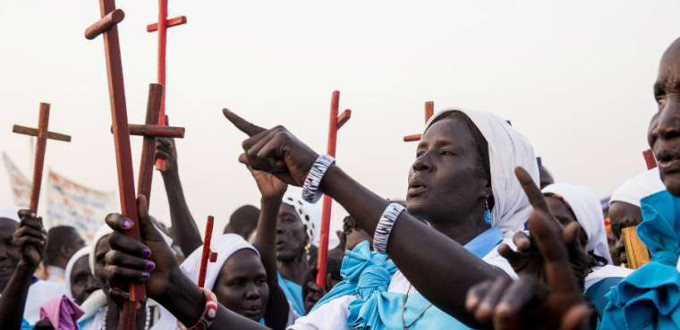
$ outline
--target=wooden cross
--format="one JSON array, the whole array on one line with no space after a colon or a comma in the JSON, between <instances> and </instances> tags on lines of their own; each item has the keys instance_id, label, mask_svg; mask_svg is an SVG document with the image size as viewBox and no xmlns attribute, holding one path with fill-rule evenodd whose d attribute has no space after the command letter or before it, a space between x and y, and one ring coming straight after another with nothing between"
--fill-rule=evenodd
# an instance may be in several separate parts
<instances>
[{"instance_id":1,"label":"wooden cross","mask_svg":"<svg viewBox=\"0 0 680 330\"><path fill-rule=\"evenodd\" d=\"M207 270L207 266L208 262L216 262L217 258L217 252L213 252L211 249L211 241L212 233L214 225L214 217L209 215L206 224L206 228L203 247L202 252L202 256L200 266L198 282L199 287L203 288L204 287Z\"/></svg>"},{"instance_id":2,"label":"wooden cross","mask_svg":"<svg viewBox=\"0 0 680 330\"><path fill-rule=\"evenodd\" d=\"M165 121L165 91L167 90L166 86L166 60L167 28L176 26L186 24L187 20L185 16L180 16L169 19L167 17L168 0L159 0L159 11L158 22L147 25L147 32L158 31L158 53L157 76L158 84L160 84L164 87L164 91L161 100L159 121L157 123L160 125L168 125ZM162 171L165 171L165 161L159 157L156 161L156 168Z\"/></svg>"},{"instance_id":3,"label":"wooden cross","mask_svg":"<svg viewBox=\"0 0 680 330\"><path fill-rule=\"evenodd\" d=\"M330 196L324 195L322 214L321 233L319 247L319 253L317 266L318 272L317 274L316 283L323 288L325 284L327 264L327 259L330 228L330 223L332 200ZM342 114L338 115L340 91L334 91L332 94L332 99L330 113L327 152L329 156L335 157L336 153L337 135L338 130L351 118L351 110L345 109Z\"/></svg>"},{"instance_id":4,"label":"wooden cross","mask_svg":"<svg viewBox=\"0 0 680 330\"><path fill-rule=\"evenodd\" d=\"M50 104L46 103L40 103L40 109L38 127L37 129L27 127L18 125L13 125L13 132L15 133L38 137L37 142L34 159L33 176L29 209L36 214L38 208L44 163L46 148L46 144L48 139L67 142L71 142L71 137L67 135L48 131L49 121Z\"/></svg>"},{"instance_id":5,"label":"wooden cross","mask_svg":"<svg viewBox=\"0 0 680 330\"><path fill-rule=\"evenodd\" d=\"M85 38L92 40L102 33L104 41L111 113L113 125L112 129L114 138L121 212L127 217L133 221L135 225L126 234L138 240L140 237L133 168L131 154L129 131L127 115L122 64L118 32L116 25L122 21L125 15L123 11L115 8L115 0L99 0L101 18L85 30ZM129 288L129 300L125 302L118 327L119 330L134 329L136 325L136 313L137 305L146 299L146 294L144 285L140 283L132 283Z\"/></svg>"},{"instance_id":6,"label":"wooden cross","mask_svg":"<svg viewBox=\"0 0 680 330\"><path fill-rule=\"evenodd\" d=\"M427 123L433 115L434 113L434 102L432 101L429 101L425 102L425 107L424 111L425 115L425 122L427 125ZM406 142L420 141L422 134L416 134L412 135L404 136L403 141Z\"/></svg>"},{"instance_id":7,"label":"wooden cross","mask_svg":"<svg viewBox=\"0 0 680 330\"><path fill-rule=\"evenodd\" d=\"M163 95L163 86L159 84L150 84L145 125L129 125L129 131L130 135L144 136L138 180L138 188L137 195L144 195L149 203L151 190L155 157L156 141L156 137L184 138L185 129L180 127L169 127L158 124L161 113L161 106Z\"/></svg>"},{"instance_id":8,"label":"wooden cross","mask_svg":"<svg viewBox=\"0 0 680 330\"><path fill-rule=\"evenodd\" d=\"M637 234L637 226L622 228L622 239L625 247L628 264L627 266L632 269L636 269L649 262L650 260L650 254L645 244L640 239ZM657 164L653 154L651 150L644 150L643 154L648 170L656 168Z\"/></svg>"}]
</instances>

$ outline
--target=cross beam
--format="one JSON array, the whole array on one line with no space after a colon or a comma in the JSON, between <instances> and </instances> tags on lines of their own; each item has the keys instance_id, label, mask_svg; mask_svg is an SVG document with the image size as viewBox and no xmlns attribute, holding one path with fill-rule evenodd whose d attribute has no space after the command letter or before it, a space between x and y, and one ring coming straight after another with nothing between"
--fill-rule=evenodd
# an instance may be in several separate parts
<instances>
[{"instance_id":1,"label":"cross beam","mask_svg":"<svg viewBox=\"0 0 680 330\"><path fill-rule=\"evenodd\" d=\"M427 123L433 115L434 111L434 102L432 101L429 101L425 102L425 107L424 111L425 115L425 122L427 125ZM404 136L403 141L406 142L420 141L422 134L416 134L412 135Z\"/></svg>"},{"instance_id":2,"label":"cross beam","mask_svg":"<svg viewBox=\"0 0 680 330\"><path fill-rule=\"evenodd\" d=\"M325 288L325 284L327 264L327 259L330 228L330 221L332 204L332 200L330 196L324 194L322 213L321 234L319 246L319 253L317 267L318 271L316 281L318 285ZM327 150L327 154L333 157L336 155L337 135L338 130L351 118L351 109L344 110L342 114L338 115L340 91L333 91L332 96L329 124L329 130Z\"/></svg>"},{"instance_id":3,"label":"cross beam","mask_svg":"<svg viewBox=\"0 0 680 330\"><path fill-rule=\"evenodd\" d=\"M38 128L36 129L18 125L13 125L13 132L15 133L37 137L37 141L33 169L33 176L30 199L30 203L29 207L31 211L37 213L39 201L46 148L47 140L50 139L67 142L71 142L71 137L67 135L48 131L49 122L50 104L46 103L40 103Z\"/></svg>"},{"instance_id":4,"label":"cross beam","mask_svg":"<svg viewBox=\"0 0 680 330\"><path fill-rule=\"evenodd\" d=\"M182 25L187 23L187 18L184 16L180 16L168 19L168 0L159 0L159 8L158 21L154 23L147 25L147 32L158 32L158 53L157 76L157 83L160 84L164 87L164 92L162 96L160 108L160 115L158 123L160 125L168 125L165 121L165 91L167 91L166 78L166 61L167 39L167 28ZM156 159L156 168L161 171L165 171L165 160L160 158Z\"/></svg>"}]
</instances>

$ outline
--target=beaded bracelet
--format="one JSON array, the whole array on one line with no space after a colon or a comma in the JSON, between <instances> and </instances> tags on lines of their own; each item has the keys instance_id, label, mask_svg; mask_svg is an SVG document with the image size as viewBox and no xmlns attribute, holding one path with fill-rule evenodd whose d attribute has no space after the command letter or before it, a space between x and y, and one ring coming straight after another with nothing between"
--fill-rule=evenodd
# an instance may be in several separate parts
<instances>
[{"instance_id":1,"label":"beaded bracelet","mask_svg":"<svg viewBox=\"0 0 680 330\"><path fill-rule=\"evenodd\" d=\"M399 216L405 209L405 207L397 203L390 203L385 209L380 218L375 231L373 241L373 247L375 251L382 254L386 254L388 240L394 224Z\"/></svg>"},{"instance_id":2,"label":"beaded bracelet","mask_svg":"<svg viewBox=\"0 0 680 330\"><path fill-rule=\"evenodd\" d=\"M322 194L319 188L320 183L328 168L335 163L335 159L333 157L326 155L320 155L311 168L302 186L302 198L309 203L316 203L320 198Z\"/></svg>"},{"instance_id":3,"label":"beaded bracelet","mask_svg":"<svg viewBox=\"0 0 680 330\"><path fill-rule=\"evenodd\" d=\"M189 328L185 327L182 323L178 321L178 325L181 330L207 330L212 324L216 318L218 310L218 302L216 297L214 293L207 289L203 288L206 300L206 304L203 312L200 319L196 323L196 324Z\"/></svg>"}]
</instances>

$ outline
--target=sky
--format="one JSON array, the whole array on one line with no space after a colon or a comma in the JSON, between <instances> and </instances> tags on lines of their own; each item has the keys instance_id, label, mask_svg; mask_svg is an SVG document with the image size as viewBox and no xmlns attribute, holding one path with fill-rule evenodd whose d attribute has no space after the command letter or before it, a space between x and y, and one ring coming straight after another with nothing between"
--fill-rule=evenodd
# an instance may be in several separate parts
<instances>
[{"instance_id":1,"label":"sky","mask_svg":"<svg viewBox=\"0 0 680 330\"><path fill-rule=\"evenodd\" d=\"M168 38L166 110L173 125L186 127L186 138L178 143L180 173L190 208L202 232L207 215L215 215L217 228L222 228L233 210L246 203L259 205L259 193L250 174L237 160L244 136L224 119L220 109L227 107L264 128L282 124L320 153L325 151L331 91L341 90L340 107L352 109L352 118L339 132L337 163L357 180L385 198L405 197L408 170L415 157L415 143L402 143L402 135L418 133L423 129L423 102L433 100L436 109L459 107L495 113L506 118L532 141L536 152L558 181L591 186L603 198L625 180L646 168L641 152L647 148L645 131L656 106L651 92L660 57L667 46L680 35L680 2L667 0L586 0L364 1L204 1L170 0L169 16L186 15L188 24L170 29ZM0 147L30 176L29 138L11 133L12 124L37 125L39 102L51 103L50 129L72 135L72 143L49 142L45 166L82 184L104 191L116 191L117 185L103 42L101 38L89 41L84 38L84 29L100 17L98 0L2 0L0 10ZM145 31L146 24L157 21L158 2L121 0L116 3L127 15L119 25L129 119L132 124L144 122L148 84L156 81L157 35ZM161 176L155 174L150 212L169 224L169 213ZM0 206L13 203L6 173L0 174ZM339 229L344 210L335 203L332 226ZM141 139L132 137L135 171L139 162Z\"/></svg>"}]
</instances>

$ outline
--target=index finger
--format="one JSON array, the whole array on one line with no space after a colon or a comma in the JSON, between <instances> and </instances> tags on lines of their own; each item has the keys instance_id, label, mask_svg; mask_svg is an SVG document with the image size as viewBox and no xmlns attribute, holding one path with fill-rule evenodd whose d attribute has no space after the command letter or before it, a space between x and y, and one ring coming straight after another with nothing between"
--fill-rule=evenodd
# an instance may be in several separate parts
<instances>
[{"instance_id":1,"label":"index finger","mask_svg":"<svg viewBox=\"0 0 680 330\"><path fill-rule=\"evenodd\" d=\"M241 131L249 136L252 136L265 130L264 128L260 127L249 122L232 112L228 109L224 108L223 111L224 116L237 128Z\"/></svg>"},{"instance_id":2,"label":"index finger","mask_svg":"<svg viewBox=\"0 0 680 330\"><path fill-rule=\"evenodd\" d=\"M535 183L528 172L524 168L520 167L515 167L515 174L523 189L529 201L534 208L550 214L550 212L546 203L543 195L539 187Z\"/></svg>"}]
</instances>

